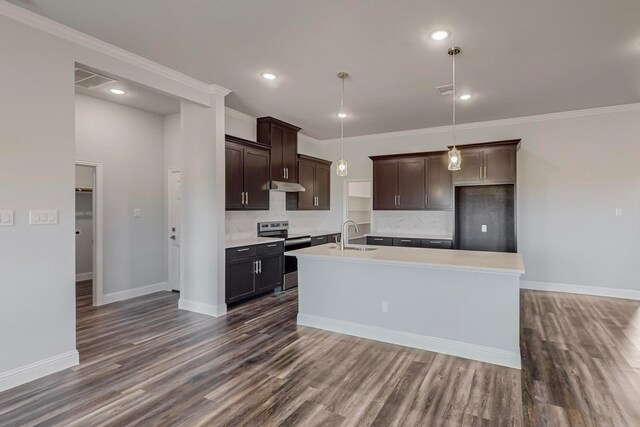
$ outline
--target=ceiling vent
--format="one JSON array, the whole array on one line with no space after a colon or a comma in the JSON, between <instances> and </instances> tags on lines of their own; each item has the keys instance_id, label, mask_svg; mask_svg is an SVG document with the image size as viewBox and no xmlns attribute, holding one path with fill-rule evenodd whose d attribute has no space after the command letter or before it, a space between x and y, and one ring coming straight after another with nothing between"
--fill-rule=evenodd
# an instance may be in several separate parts
<instances>
[{"instance_id":1,"label":"ceiling vent","mask_svg":"<svg viewBox=\"0 0 640 427\"><path fill-rule=\"evenodd\" d=\"M440 86L436 88L439 92L440 94L444 96L453 94L453 84L449 84L449 85Z\"/></svg>"},{"instance_id":2,"label":"ceiling vent","mask_svg":"<svg viewBox=\"0 0 640 427\"><path fill-rule=\"evenodd\" d=\"M116 82L116 80L96 73L94 72L79 68L75 68L75 85L85 88L90 89L99 87L108 84Z\"/></svg>"}]
</instances>

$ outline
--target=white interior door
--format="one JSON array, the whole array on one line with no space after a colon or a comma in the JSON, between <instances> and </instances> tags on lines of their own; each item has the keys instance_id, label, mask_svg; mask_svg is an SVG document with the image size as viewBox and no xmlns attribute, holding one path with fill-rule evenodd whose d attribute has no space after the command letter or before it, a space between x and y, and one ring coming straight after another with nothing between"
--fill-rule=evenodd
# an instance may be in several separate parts
<instances>
[{"instance_id":1,"label":"white interior door","mask_svg":"<svg viewBox=\"0 0 640 427\"><path fill-rule=\"evenodd\" d=\"M181 201L181 175L180 171L169 171L168 193L169 229L169 257L168 261L169 267L169 283L170 289L180 291L180 223Z\"/></svg>"}]
</instances>

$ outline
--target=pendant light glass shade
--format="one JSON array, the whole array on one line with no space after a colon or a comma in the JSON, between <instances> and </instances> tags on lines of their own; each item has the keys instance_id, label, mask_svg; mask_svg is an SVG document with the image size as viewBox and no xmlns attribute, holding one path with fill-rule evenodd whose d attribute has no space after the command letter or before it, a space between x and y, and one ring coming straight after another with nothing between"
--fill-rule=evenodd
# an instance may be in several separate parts
<instances>
[{"instance_id":1,"label":"pendant light glass shade","mask_svg":"<svg viewBox=\"0 0 640 427\"><path fill-rule=\"evenodd\" d=\"M337 161L337 167L336 169L337 175L343 177L348 175L348 161L343 158L342 158Z\"/></svg>"},{"instance_id":2,"label":"pendant light glass shade","mask_svg":"<svg viewBox=\"0 0 640 427\"><path fill-rule=\"evenodd\" d=\"M350 75L345 72L341 72L337 74L341 81L342 94L341 99L341 107L337 115L340 119L341 125L341 158L337 161L336 168L336 174L341 177L346 177L348 174L348 162L344 158L344 120L348 115L344 108L344 80Z\"/></svg>"},{"instance_id":3,"label":"pendant light glass shade","mask_svg":"<svg viewBox=\"0 0 640 427\"><path fill-rule=\"evenodd\" d=\"M462 159L460 151L456 147L456 100L456 72L455 59L456 55L460 53L460 47L454 46L448 50L448 54L452 56L452 60L453 64L452 68L453 80L453 86L452 84L453 91L452 95L453 103L452 126L453 146L448 153L448 170L453 171L460 170L461 168Z\"/></svg>"}]
</instances>

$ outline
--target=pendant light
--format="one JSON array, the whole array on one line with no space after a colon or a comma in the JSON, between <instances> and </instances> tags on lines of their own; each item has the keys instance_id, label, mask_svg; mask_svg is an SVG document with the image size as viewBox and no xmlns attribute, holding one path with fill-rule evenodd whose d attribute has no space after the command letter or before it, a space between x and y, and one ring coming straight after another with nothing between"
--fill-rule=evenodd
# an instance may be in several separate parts
<instances>
[{"instance_id":1,"label":"pendant light","mask_svg":"<svg viewBox=\"0 0 640 427\"><path fill-rule=\"evenodd\" d=\"M453 93L453 106L452 123L453 143L453 147L449 150L448 155L449 162L448 163L448 170L454 171L461 169L461 164L462 160L460 151L456 147L456 97L456 72L455 59L456 55L460 53L460 47L455 46L448 49L448 54L452 57L453 83L452 87Z\"/></svg>"},{"instance_id":2,"label":"pendant light","mask_svg":"<svg viewBox=\"0 0 640 427\"><path fill-rule=\"evenodd\" d=\"M340 118L341 126L341 156L337 163L336 172L338 176L344 177L348 175L348 164L344 157L344 120L347 116L347 115L344 109L344 83L345 79L349 77L349 74L346 72L341 72L337 75L341 80L342 95L341 100L341 107L338 116Z\"/></svg>"}]
</instances>

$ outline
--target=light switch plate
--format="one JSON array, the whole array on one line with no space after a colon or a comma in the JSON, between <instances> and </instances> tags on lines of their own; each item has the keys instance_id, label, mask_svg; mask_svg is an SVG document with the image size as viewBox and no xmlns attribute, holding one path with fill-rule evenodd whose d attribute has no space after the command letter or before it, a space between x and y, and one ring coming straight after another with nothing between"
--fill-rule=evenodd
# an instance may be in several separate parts
<instances>
[{"instance_id":1,"label":"light switch plate","mask_svg":"<svg viewBox=\"0 0 640 427\"><path fill-rule=\"evenodd\" d=\"M6 227L7 226L13 226L14 224L14 211L12 210L3 210L1 211L0 212L0 226Z\"/></svg>"},{"instance_id":2,"label":"light switch plate","mask_svg":"<svg viewBox=\"0 0 640 427\"><path fill-rule=\"evenodd\" d=\"M615 216L622 216L622 208L616 208L615 211Z\"/></svg>"},{"instance_id":3,"label":"light switch plate","mask_svg":"<svg viewBox=\"0 0 640 427\"><path fill-rule=\"evenodd\" d=\"M58 211L49 209L50 210L29 210L29 225L53 225L58 224Z\"/></svg>"},{"instance_id":4,"label":"light switch plate","mask_svg":"<svg viewBox=\"0 0 640 427\"><path fill-rule=\"evenodd\" d=\"M484 233L488 232L487 231L487 225L482 225L481 230Z\"/></svg>"},{"instance_id":5,"label":"light switch plate","mask_svg":"<svg viewBox=\"0 0 640 427\"><path fill-rule=\"evenodd\" d=\"M134 210L133 208L133 217L136 218L140 218L141 216L141 210L139 208L135 208Z\"/></svg>"}]
</instances>

